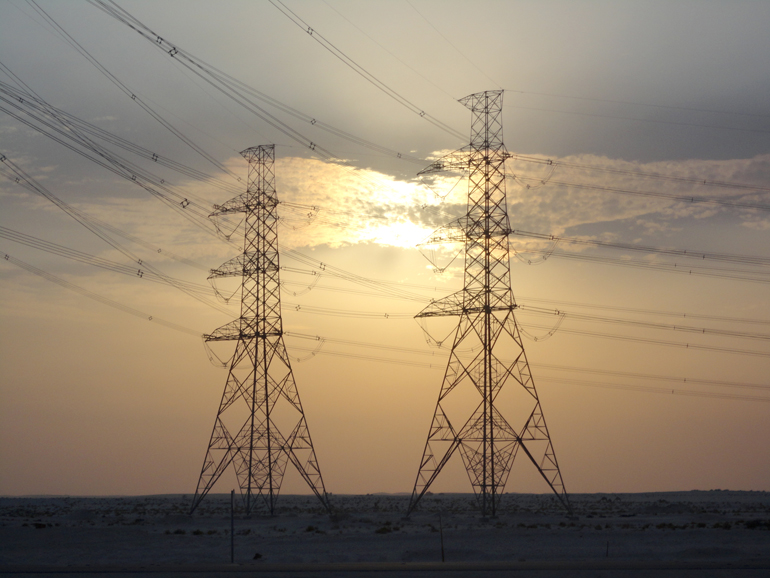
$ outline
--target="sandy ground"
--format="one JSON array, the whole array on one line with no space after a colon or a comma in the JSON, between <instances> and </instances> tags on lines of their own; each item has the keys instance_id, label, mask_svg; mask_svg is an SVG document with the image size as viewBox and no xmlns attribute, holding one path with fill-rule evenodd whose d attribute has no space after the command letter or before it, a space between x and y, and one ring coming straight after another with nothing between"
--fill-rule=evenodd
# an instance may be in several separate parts
<instances>
[{"instance_id":1,"label":"sandy ground","mask_svg":"<svg viewBox=\"0 0 770 578\"><path fill-rule=\"evenodd\" d=\"M748 564L755 568L770 569L770 493L717 491L634 494L580 494L570 496L577 519L568 517L551 495L505 494L497 518L481 518L471 494L426 495L419 510L405 520L408 495L331 496L336 515L329 517L313 496L280 496L276 517L256 514L249 518L235 511L235 561L241 568L266 569L278 565L375 563L416 565L441 562L442 534L445 564L512 565L638 563L714 567ZM209 495L193 516L187 515L191 496L172 495L137 497L44 497L0 498L0 574L27 566L63 570L67 568L139 566L184 567L230 563L230 495Z\"/></svg>"}]
</instances>

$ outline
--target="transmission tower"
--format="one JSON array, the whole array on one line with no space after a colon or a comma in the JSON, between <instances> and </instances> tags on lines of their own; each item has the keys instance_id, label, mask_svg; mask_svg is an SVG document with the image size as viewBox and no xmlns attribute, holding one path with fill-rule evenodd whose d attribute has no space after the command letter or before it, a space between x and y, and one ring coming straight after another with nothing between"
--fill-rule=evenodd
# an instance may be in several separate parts
<instances>
[{"instance_id":1,"label":"transmission tower","mask_svg":"<svg viewBox=\"0 0 770 578\"><path fill-rule=\"evenodd\" d=\"M502 118L503 90L472 94L459 101L472 111L471 140L469 145L434 162L418 174L432 174L447 170L469 172L467 215L435 231L428 243L464 242L465 253L464 288L458 292L433 302L415 317L459 316L459 322L407 513L411 513L454 453L459 450L483 516L494 516L514 461L520 450L528 457L570 514L571 509L514 314L517 306L511 289L509 261L509 219L506 206L505 162L510 156L503 143Z\"/></svg>"},{"instance_id":2,"label":"transmission tower","mask_svg":"<svg viewBox=\"0 0 770 578\"><path fill-rule=\"evenodd\" d=\"M277 238L278 221L274 166L274 145L248 148L241 153L249 162L247 192L215 208L211 218L245 212L244 252L211 272L209 278L241 277L241 316L204 337L207 342L236 340L235 352L229 364L228 376L191 507L191 514L231 463L234 467L246 512L251 513L260 498L270 515L274 514L275 504L288 462L293 465L328 511L330 507L283 338L280 302L279 257Z\"/></svg>"}]
</instances>

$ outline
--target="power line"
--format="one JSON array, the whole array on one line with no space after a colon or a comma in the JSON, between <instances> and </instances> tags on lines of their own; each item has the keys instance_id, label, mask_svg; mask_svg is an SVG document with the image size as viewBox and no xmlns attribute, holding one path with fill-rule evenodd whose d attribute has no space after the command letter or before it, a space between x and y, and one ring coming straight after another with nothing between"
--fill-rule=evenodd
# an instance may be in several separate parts
<instances>
[{"instance_id":1,"label":"power line","mask_svg":"<svg viewBox=\"0 0 770 578\"><path fill-rule=\"evenodd\" d=\"M5 260L26 270L72 291L123 312L190 335L200 336L201 333L175 323L145 313L85 289L28 264L5 253ZM637 391L654 393L677 394L691 396L768 402L770 399L761 397L682 390L674 390L633 385L623 385L581 381L572 379L568 380L541 377L540 381L586 386ZM676 381L732 387L744 387L760 389L770 389L767 385L736 383L711 380L700 380L658 375L642 374L552 365L541 365L540 367L564 371L573 371L672 381ZM341 352L293 347L293 349L319 354L416 367L422 367L430 369L440 369L444 367L443 362L439 364L429 364L422 362L414 362ZM375 348L400 352L436 356L433 352L344 340L338 340L288 332L285 336L327 341L350 345Z\"/></svg>"},{"instance_id":2,"label":"power line","mask_svg":"<svg viewBox=\"0 0 770 578\"><path fill-rule=\"evenodd\" d=\"M727 399L743 401L770 403L770 397L758 396L667 388L628 384L618 384L602 382L593 382L581 380L540 377L538 382L556 383L589 387L594 387L660 394L677 395L718 399ZM311 357L318 355L339 357L397 365L405 367L415 367L438 370L446 368L444 363L434 364L423 362L398 360L390 358L322 349L313 349L294 346L291 350L311 353ZM532 367L544 367L532 364Z\"/></svg>"},{"instance_id":3,"label":"power line","mask_svg":"<svg viewBox=\"0 0 770 578\"><path fill-rule=\"evenodd\" d=\"M318 261L295 250L288 250L288 256L295 258L304 264L322 272L327 272L331 275L363 285L390 298L397 298L424 303L430 301L430 297L407 291L406 289L415 289L428 291L432 293L446 290L433 285L387 281L389 280L367 278ZM565 305L583 308L598 309L623 312L674 317L685 319L700 319L714 321L770 325L770 320L754 318L744 318L676 312L662 310L602 305L570 301L557 301L533 297L519 296L518 302L525 301L561 305ZM317 288L329 290L337 290L331 287L317 286ZM381 291L381 287L391 287L388 291Z\"/></svg>"},{"instance_id":4,"label":"power line","mask_svg":"<svg viewBox=\"0 0 770 578\"><path fill-rule=\"evenodd\" d=\"M0 227L0 237L50 253L104 269L154 282L167 283L169 278L163 278L150 271L145 271L132 265L125 265L91 255L53 243L4 227ZM627 325L650 329L667 330L701 334L764 340L770 339L770 335L740 331L657 323L631 319L575 313L557 309L549 309L521 304L517 307L524 312L536 314L581 320ZM389 319L413 317L411 313L380 313L322 308L288 302L283 304L300 312L341 317L374 318ZM209 295L213 292L210 286L174 279L174 285L183 286L188 290ZM369 295L377 294L331 287L320 287L328 290ZM315 275L315 282L319 280L321 275ZM429 302L429 298L423 298L421 302ZM282 286L291 283L283 282ZM408 299L415 300L415 296ZM292 271L284 267L282 269Z\"/></svg>"},{"instance_id":5,"label":"power line","mask_svg":"<svg viewBox=\"0 0 770 578\"><path fill-rule=\"evenodd\" d=\"M454 101L457 101L452 95L426 77L421 73L397 56L376 40L369 34L329 3L328 1L324 0L324 3L332 10L354 27L365 36L374 43L404 66L425 80Z\"/></svg>"},{"instance_id":6,"label":"power line","mask_svg":"<svg viewBox=\"0 0 770 578\"><path fill-rule=\"evenodd\" d=\"M600 375L656 381L665 381L683 385L688 384L703 385L732 388L741 388L770 391L770 385L753 383L692 378L667 375L620 371L550 364L532 364L534 368L573 373L586 373ZM427 350L378 344L369 342L346 340L292 332L284 332L287 337L358 347L375 349L429 357L444 356L449 352L443 347L438 347L443 351ZM434 368L443 367L432 364L425 364L421 366ZM387 362L398 363L396 359L387 359Z\"/></svg>"},{"instance_id":7,"label":"power line","mask_svg":"<svg viewBox=\"0 0 770 578\"><path fill-rule=\"evenodd\" d=\"M279 0L269 0L272 5L329 52L371 84L395 101L412 112L440 129L457 138L464 139L465 135L442 122L426 112L391 88L353 60L324 37Z\"/></svg>"},{"instance_id":8,"label":"power line","mask_svg":"<svg viewBox=\"0 0 770 578\"><path fill-rule=\"evenodd\" d=\"M86 297L119 310L123 312L181 332L200 337L203 334L178 324L162 319L127 306L119 302L85 289L11 256L4 252L4 259L9 262L45 279Z\"/></svg>"},{"instance_id":9,"label":"power line","mask_svg":"<svg viewBox=\"0 0 770 578\"><path fill-rule=\"evenodd\" d=\"M211 184L229 192L236 192L241 189L221 179L157 153L94 125L62 110L52 106L29 93L15 89L6 83L0 81L0 92L14 98L14 105L26 107L22 109L33 118L40 121L48 117L58 121L60 117L66 120L66 126L70 125L77 127L78 131L96 137L130 152L144 159L166 167L196 180ZM63 135L75 139L74 135L70 135L65 131L58 131ZM29 109L35 110L37 114L32 113ZM11 104L8 100L4 102Z\"/></svg>"},{"instance_id":10,"label":"power line","mask_svg":"<svg viewBox=\"0 0 770 578\"><path fill-rule=\"evenodd\" d=\"M153 118L194 151L222 171L239 180L237 176L173 126L151 108L133 91L108 70L59 25L53 18L32 0L26 1L53 26L67 43L83 56L128 97L134 101Z\"/></svg>"},{"instance_id":11,"label":"power line","mask_svg":"<svg viewBox=\"0 0 770 578\"><path fill-rule=\"evenodd\" d=\"M650 315L654 315L680 318L685 319L699 319L724 322L732 322L748 324L757 324L770 325L770 320L754 318L741 318L725 316L685 313L650 309L602 305L585 303L570 301L562 301L538 298L529 296L518 299L528 301L551 304L574 306L580 308L598 309Z\"/></svg>"},{"instance_id":12,"label":"power line","mask_svg":"<svg viewBox=\"0 0 770 578\"><path fill-rule=\"evenodd\" d=\"M548 364L538 364L537 367L550 370L570 372L587 373L648 380L665 381L686 384L694 384L733 388L744 388L770 391L770 385L753 383L718 380L711 380L655 374L651 374L635 372L628 372L583 368L572 366L568 366Z\"/></svg>"},{"instance_id":13,"label":"power line","mask_svg":"<svg viewBox=\"0 0 770 578\"><path fill-rule=\"evenodd\" d=\"M633 391L649 393L718 399L724 399L745 401L766 403L770 403L770 397L755 396L747 395L713 392L708 392L678 389L625 384L620 384L593 382L578 380L564 380L549 378L540 378L539 381L608 389L613 389Z\"/></svg>"},{"instance_id":14,"label":"power line","mask_svg":"<svg viewBox=\"0 0 770 578\"><path fill-rule=\"evenodd\" d=\"M513 108L527 110L565 114L571 115L619 120L627 120L639 122L677 126L682 126L746 132L767 134L765 133L770 133L769 129L761 129L741 127L736 127L720 125L708 125L699 123L632 117L628 117L585 112L557 110L508 104L505 108Z\"/></svg>"},{"instance_id":15,"label":"power line","mask_svg":"<svg viewBox=\"0 0 770 578\"><path fill-rule=\"evenodd\" d=\"M171 44L113 2L114 9L107 6L100 0L89 0L89 2L138 33L157 48L166 53L177 62L228 98L292 140L327 160L334 162L362 181L377 186L372 180L353 168L350 164L319 144L313 141L254 102L247 94L256 95L259 100L268 100L274 107L278 101L264 95L198 59L177 46ZM334 128L329 125L325 125L328 131L344 138L348 138L359 144L383 151L384 148ZM279 110L287 112L290 108L280 104ZM310 119L311 126L319 123L314 119ZM405 157L400 153L394 153L399 158Z\"/></svg>"},{"instance_id":16,"label":"power line","mask_svg":"<svg viewBox=\"0 0 770 578\"><path fill-rule=\"evenodd\" d=\"M770 116L767 114L763 114L700 108L692 107L635 102L631 101L598 98L594 97L586 97L539 92L505 89L508 91L518 94L526 94L553 97L567 99L629 105L646 107L709 113L728 115L745 116L765 118Z\"/></svg>"},{"instance_id":17,"label":"power line","mask_svg":"<svg viewBox=\"0 0 770 578\"><path fill-rule=\"evenodd\" d=\"M743 189L745 190L770 192L770 186L715 180L676 176L634 169L627 169L607 167L596 165L544 158L536 156L511 153L509 159L551 166L561 166L622 175L635 176L659 180L723 188Z\"/></svg>"},{"instance_id":18,"label":"power line","mask_svg":"<svg viewBox=\"0 0 770 578\"><path fill-rule=\"evenodd\" d=\"M770 205L726 199L703 197L691 195L679 195L659 192L657 191L642 191L613 187L558 181L550 179L547 184L563 186L571 188L596 190L631 195L669 199L686 203L697 204L711 204L729 207L748 209L755 209L765 211L770 211ZM529 180L541 182L537 179L532 179L520 177L513 175L509 177L515 180Z\"/></svg>"},{"instance_id":19,"label":"power line","mask_svg":"<svg viewBox=\"0 0 770 578\"><path fill-rule=\"evenodd\" d=\"M173 287L183 287L187 290L211 296L213 292L210 286L174 278L167 276L163 277L150 270L143 270L142 265L127 265L92 255L54 243L4 227L0 226L0 237L51 254L59 256L102 269L156 283L169 284L169 280L173 280Z\"/></svg>"},{"instance_id":20,"label":"power line","mask_svg":"<svg viewBox=\"0 0 770 578\"><path fill-rule=\"evenodd\" d=\"M276 100L269 97L193 57L188 53L170 44L113 2L114 9L108 7L102 2L98 0L90 0L94 5L138 32L149 41L157 45L159 49L166 51L173 56L181 55L201 70L207 70L222 82L226 79L238 84L243 88L263 99L267 102L285 112L322 129L355 143L411 162L420 163L425 161L409 156L365 140L335 128L283 104ZM770 190L770 188L755 187L751 185L694 179L684 179L662 175L654 175L658 178L664 178L670 180L684 180L695 183L736 188L753 188L759 190ZM734 206L743 206L747 208L766 208L760 205L756 206L752 204L736 204ZM310 146L312 150L316 150L313 142L306 138L302 146ZM565 166L581 166L577 164L556 161L557 164ZM524 161L528 158L524 155L512 155ZM678 200L694 202L693 198L684 197ZM638 174L650 177L650 174L636 171ZM336 157L332 155L327 157L330 161ZM143 32L138 28L145 30L150 36ZM727 206L732 203L719 203ZM536 161L543 162L543 158ZM305 24L302 20L301 27ZM328 151L322 151L328 155ZM551 164L555 161L547 161Z\"/></svg>"},{"instance_id":21,"label":"power line","mask_svg":"<svg viewBox=\"0 0 770 578\"><path fill-rule=\"evenodd\" d=\"M577 320L616 324L633 326L641 328L683 332L696 334L759 340L770 340L770 334L766 334L740 331L734 331L721 329L659 323L623 318L574 313L561 310L519 305L518 309L526 313L530 313L539 315L556 316Z\"/></svg>"},{"instance_id":22,"label":"power line","mask_svg":"<svg viewBox=\"0 0 770 578\"><path fill-rule=\"evenodd\" d=\"M561 327L558 331L564 333L610 339L650 344L676 348L718 352L723 353L736 354L757 357L770 357L770 352L705 345L694 343L684 343L657 339L637 337L583 330L565 328ZM552 327L532 324L527 327L547 330L551 331Z\"/></svg>"},{"instance_id":23,"label":"power line","mask_svg":"<svg viewBox=\"0 0 770 578\"><path fill-rule=\"evenodd\" d=\"M429 20L414 6L410 0L405 0L408 5L450 46L472 66L483 75L498 88L502 89L502 86L491 78L488 74L472 61L453 43Z\"/></svg>"},{"instance_id":24,"label":"power line","mask_svg":"<svg viewBox=\"0 0 770 578\"><path fill-rule=\"evenodd\" d=\"M106 230L144 247L153 252L194 268L208 272L210 268L194 260L176 254L168 250L155 245L99 219L90 215L90 220L101 229ZM38 191L33 186L8 172L0 165L0 174L13 181L23 188L38 195Z\"/></svg>"},{"instance_id":25,"label":"power line","mask_svg":"<svg viewBox=\"0 0 770 578\"><path fill-rule=\"evenodd\" d=\"M73 140L78 144L86 149L85 151L26 119L0 105L0 110L24 124L111 172L141 187L195 225L200 228L207 229L201 222L207 223L208 210L204 210L194 202L190 202L183 194L175 192L166 184L164 180L146 172L142 169L117 155L113 155L104 148L88 140L81 140L73 134L40 119L36 120L53 131ZM173 200L159 189L176 196L178 200ZM9 102L5 98L0 96L0 101ZM195 221L194 215L198 217L202 221ZM97 156L92 156L88 151L93 153ZM9 103L15 107L14 102Z\"/></svg>"},{"instance_id":26,"label":"power line","mask_svg":"<svg viewBox=\"0 0 770 578\"><path fill-rule=\"evenodd\" d=\"M553 257L592 262L609 265L659 271L690 276L700 276L756 283L769 283L770 279L767 272L730 269L726 268L695 266L688 264L676 263L648 262L650 261L595 256L554 250L547 251L532 251L530 252L543 254L543 259L549 259Z\"/></svg>"},{"instance_id":27,"label":"power line","mask_svg":"<svg viewBox=\"0 0 770 578\"><path fill-rule=\"evenodd\" d=\"M543 240L563 242L578 245L588 245L597 247L617 249L655 254L675 256L703 260L713 260L723 262L736 263L759 266L770 266L770 257L765 257L746 255L675 249L669 249L657 247L577 238L573 237L565 237L521 230L514 230L510 233L522 237Z\"/></svg>"},{"instance_id":28,"label":"power line","mask_svg":"<svg viewBox=\"0 0 770 578\"><path fill-rule=\"evenodd\" d=\"M229 314L230 312L217 304L206 300L192 292L188 291L184 286L178 284L171 278L161 272L149 263L141 259L109 235L92 219L85 213L71 206L60 199L44 187L11 160L4 155L0 155L0 162L9 167L16 176L16 183L24 183L32 190L54 204L81 225L136 264L154 273L168 283L197 300L215 309Z\"/></svg>"}]
</instances>

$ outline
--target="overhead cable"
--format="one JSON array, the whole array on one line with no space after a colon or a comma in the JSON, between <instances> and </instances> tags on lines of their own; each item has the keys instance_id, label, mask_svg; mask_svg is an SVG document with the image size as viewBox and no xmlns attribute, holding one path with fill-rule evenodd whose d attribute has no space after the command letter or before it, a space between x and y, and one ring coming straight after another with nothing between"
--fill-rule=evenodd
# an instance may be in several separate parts
<instances>
[{"instance_id":1,"label":"overhead cable","mask_svg":"<svg viewBox=\"0 0 770 578\"><path fill-rule=\"evenodd\" d=\"M173 279L175 285L184 287L189 291L196 292L211 296L213 292L210 286L169 277L165 278L148 269L143 269L141 265L127 265L92 255L7 228L0 226L0 237L51 254L110 271L152 282L168 284L168 279Z\"/></svg>"},{"instance_id":2,"label":"overhead cable","mask_svg":"<svg viewBox=\"0 0 770 578\"><path fill-rule=\"evenodd\" d=\"M670 175L635 169L616 168L590 164L573 162L565 160L557 160L536 156L511 153L509 158L536 164L561 166L608 173L642 177L673 182L686 183L714 187L770 192L770 186L715 180Z\"/></svg>"},{"instance_id":3,"label":"overhead cable","mask_svg":"<svg viewBox=\"0 0 770 578\"><path fill-rule=\"evenodd\" d=\"M758 357L770 357L770 351L761 351L713 346L687 342L685 343L656 339L604 333L592 331L573 329L561 327L558 332L625 341L629 341L685 349L709 351ZM550 327L532 324L527 324L527 327L531 327L539 329L550 330Z\"/></svg>"},{"instance_id":4,"label":"overhead cable","mask_svg":"<svg viewBox=\"0 0 770 578\"><path fill-rule=\"evenodd\" d=\"M517 105L509 104L505 104L505 108L511 108L572 115L620 120L678 126L682 126L713 129L766 134L770 132L768 129L763 129L743 127L737 127L721 125L710 125L699 123L666 120L646 118L630 117L575 111L567 111Z\"/></svg>"},{"instance_id":5,"label":"overhead cable","mask_svg":"<svg viewBox=\"0 0 770 578\"><path fill-rule=\"evenodd\" d=\"M690 204L711 204L729 207L770 211L770 205L758 203L727 199L689 195L679 195L654 191L642 191L613 187L558 181L551 179L548 184L561 186L578 189L585 189L594 190L639 196L670 199ZM507 177L519 180L539 180L537 179L530 179L514 176Z\"/></svg>"},{"instance_id":6,"label":"overhead cable","mask_svg":"<svg viewBox=\"0 0 770 578\"><path fill-rule=\"evenodd\" d=\"M410 0L406 0L406 3L449 45L472 66L496 86L501 89L503 88L495 81L483 70L477 65L461 51L426 17L423 13L418 10Z\"/></svg>"},{"instance_id":7,"label":"overhead cable","mask_svg":"<svg viewBox=\"0 0 770 578\"><path fill-rule=\"evenodd\" d=\"M29 4L51 24L60 34L65 41L83 56L128 97L135 102L153 118L189 147L209 162L225 173L240 181L235 174L172 125L147 104L133 91L107 69L92 55L73 38L44 10L33 0L27 0Z\"/></svg>"},{"instance_id":8,"label":"overhead cable","mask_svg":"<svg viewBox=\"0 0 770 578\"><path fill-rule=\"evenodd\" d=\"M764 114L701 108L636 102L623 100L567 95L511 89L506 89L506 92L521 94L527 94L541 96L546 96L567 99L599 102L615 104L619 104L667 109L709 113L727 115L759 117L770 117L768 114Z\"/></svg>"},{"instance_id":9,"label":"overhead cable","mask_svg":"<svg viewBox=\"0 0 770 578\"><path fill-rule=\"evenodd\" d=\"M358 64L324 37L284 4L281 0L269 0L271 4L324 48L367 81L398 103L412 112L435 126L451 135L464 140L467 136L437 119L401 95Z\"/></svg>"},{"instance_id":10,"label":"overhead cable","mask_svg":"<svg viewBox=\"0 0 770 578\"><path fill-rule=\"evenodd\" d=\"M292 140L326 158L344 164L338 156L305 136L254 102L250 96L274 107L281 111L329 133L384 154L411 162L423 164L424 160L382 146L332 126L316 118L301 112L263 93L196 57L165 39L113 2L111 7L101 0L89 0L90 3L132 29L212 87Z\"/></svg>"},{"instance_id":11,"label":"overhead cable","mask_svg":"<svg viewBox=\"0 0 770 578\"><path fill-rule=\"evenodd\" d=\"M602 382L590 382L582 380L570 380L546 377L537 379L541 381L573 385L635 391L639 392L720 399L726 399L744 401L770 403L770 397L757 396L679 389L665 388L628 384L617 384ZM445 363L437 364L400 360L367 355L336 351L326 349L320 350L294 346L290 349L308 352L317 352L318 355L343 357L347 358L412 367L419 367L429 369L445 369Z\"/></svg>"},{"instance_id":12,"label":"overhead cable","mask_svg":"<svg viewBox=\"0 0 770 578\"><path fill-rule=\"evenodd\" d=\"M119 302L85 289L11 256L7 253L3 253L3 259L32 273L88 298L119 310L123 312L178 331L192 335L201 336L201 333L178 324L148 314L127 306Z\"/></svg>"},{"instance_id":13,"label":"overhead cable","mask_svg":"<svg viewBox=\"0 0 770 578\"><path fill-rule=\"evenodd\" d=\"M531 232L518 229L510 232L514 236L552 241L556 240L565 243L579 245L585 245L623 250L682 257L703 260L710 260L748 265L763 266L770 266L770 257L765 257L746 255L687 250L683 249L672 249L632 244L559 236L542 233Z\"/></svg>"},{"instance_id":14,"label":"overhead cable","mask_svg":"<svg viewBox=\"0 0 770 578\"><path fill-rule=\"evenodd\" d=\"M688 263L674 263L657 262L638 259L629 259L605 257L553 250L548 252L535 250L530 252L543 254L545 258L560 258L598 263L615 266L654 270L683 275L727 279L745 282L758 283L770 283L770 272L764 271L731 269L723 267L710 267L695 265Z\"/></svg>"},{"instance_id":15,"label":"overhead cable","mask_svg":"<svg viewBox=\"0 0 770 578\"><path fill-rule=\"evenodd\" d=\"M151 271L166 282L199 301L229 315L229 311L210 301L204 299L195 293L189 291L184 287L149 263L141 259L108 234L92 219L85 213L64 202L34 179L5 155L0 155L0 162L6 165L16 177L16 183L24 183L38 194L54 204L81 225L132 261L147 270Z\"/></svg>"}]
</instances>

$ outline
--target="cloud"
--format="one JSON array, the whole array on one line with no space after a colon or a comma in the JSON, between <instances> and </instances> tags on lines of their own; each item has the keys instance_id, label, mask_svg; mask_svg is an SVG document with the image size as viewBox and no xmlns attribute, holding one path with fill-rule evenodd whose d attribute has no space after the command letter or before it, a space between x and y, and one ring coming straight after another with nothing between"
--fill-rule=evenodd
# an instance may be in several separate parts
<instances>
[{"instance_id":1,"label":"cloud","mask_svg":"<svg viewBox=\"0 0 770 578\"><path fill-rule=\"evenodd\" d=\"M591 155L577 155L552 159L552 165L531 161L546 160L544 156L528 155L526 160L511 158L506 165L507 204L513 230L625 242L649 243L649 238L679 231L685 219L708 221L731 209L710 204L688 203L664 197L646 196L642 193L740 200L770 204L770 195L765 191L719 187L708 183L770 183L770 155L724 161L695 160L639 163ZM312 158L285 157L276 159L276 184L280 207L279 243L282 248L336 247L365 244L415 249L437 229L465 213L467 200L467 179L452 175L438 174L404 181L371 169L356 169L339 162L328 162ZM172 214L144 192L122 180L105 192L104 182L80 182L84 194L75 205L83 211L167 250L215 267L241 247L237 230L228 244L213 237L210 225L188 221L181 209ZM227 201L231 193L214 191L209 183L182 180L177 186L179 191L210 206ZM536 258L526 254L548 250L552 241L514 237L512 247L522 259ZM744 228L766 231L769 222L766 213L753 209L738 209ZM441 268L457 254L456 246L421 248ZM244 183L248 165L237 155L225 163ZM586 248L559 244L559 250L582 251ZM47 204L25 193L24 203ZM652 178L657 174L689 181ZM15 194L7 182L3 194ZM619 193L612 190L632 191L639 194ZM145 257L159 261L157 254ZM105 246L104 255L112 252Z\"/></svg>"}]
</instances>

